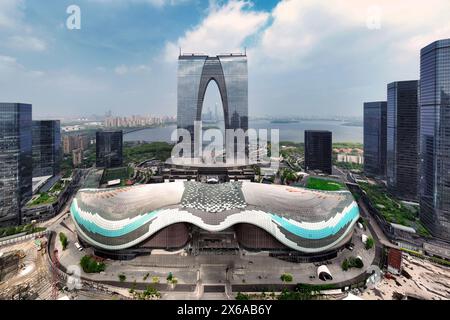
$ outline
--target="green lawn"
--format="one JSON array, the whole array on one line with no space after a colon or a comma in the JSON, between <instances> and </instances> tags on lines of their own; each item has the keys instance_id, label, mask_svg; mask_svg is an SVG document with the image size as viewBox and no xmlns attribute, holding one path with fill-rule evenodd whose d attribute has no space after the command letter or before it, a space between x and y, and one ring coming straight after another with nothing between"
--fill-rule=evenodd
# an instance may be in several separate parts
<instances>
[{"instance_id":1,"label":"green lawn","mask_svg":"<svg viewBox=\"0 0 450 320\"><path fill-rule=\"evenodd\" d=\"M124 179L128 178L128 168L126 167L122 167L118 168L114 168L106 169L103 175L103 182L105 183L112 180L120 179Z\"/></svg>"},{"instance_id":2,"label":"green lawn","mask_svg":"<svg viewBox=\"0 0 450 320\"><path fill-rule=\"evenodd\" d=\"M346 189L344 184L342 183L330 180L323 179L319 178L311 177L308 180L306 187L309 189L328 191L337 191L344 190Z\"/></svg>"},{"instance_id":3,"label":"green lawn","mask_svg":"<svg viewBox=\"0 0 450 320\"><path fill-rule=\"evenodd\" d=\"M133 172L132 173L132 168L128 167L121 167L119 168L115 168L105 169L102 179L102 184L106 184L109 181L120 179L122 185L125 185L126 180L129 179Z\"/></svg>"}]
</instances>

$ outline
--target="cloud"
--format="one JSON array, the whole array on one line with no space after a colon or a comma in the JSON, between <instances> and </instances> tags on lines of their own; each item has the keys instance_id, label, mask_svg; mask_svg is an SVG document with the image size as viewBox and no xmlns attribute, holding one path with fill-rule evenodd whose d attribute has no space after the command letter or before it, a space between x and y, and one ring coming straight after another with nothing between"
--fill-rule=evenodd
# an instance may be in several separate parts
<instances>
[{"instance_id":1,"label":"cloud","mask_svg":"<svg viewBox=\"0 0 450 320\"><path fill-rule=\"evenodd\" d=\"M388 40L396 44L391 46L396 50L408 50L411 54L435 39L449 36L450 26L447 18L450 11L450 0L395 0L379 0L375 2L356 0L282 0L270 12L254 10L250 1L231 0L223 5L211 0L206 17L196 26L187 31L178 40L166 43L164 54L167 61L174 61L179 51L212 54L241 50L249 38L254 38L249 49L250 63L270 69L272 67L279 70L305 67L309 59L319 48L327 50L326 41L335 44L337 39L343 38L347 40L346 47L337 48L342 51L347 48L349 53L355 48L363 48L363 50L377 50L377 46L383 46ZM380 30L372 30L367 26L375 9L379 9Z\"/></svg>"},{"instance_id":2,"label":"cloud","mask_svg":"<svg viewBox=\"0 0 450 320\"><path fill-rule=\"evenodd\" d=\"M36 70L27 70L23 65L19 63L15 57L8 56L4 55L0 55L0 73L3 75L0 78L0 84L3 79L6 83L7 82L17 75L23 78L33 78L43 76L44 72Z\"/></svg>"},{"instance_id":3,"label":"cloud","mask_svg":"<svg viewBox=\"0 0 450 320\"><path fill-rule=\"evenodd\" d=\"M161 8L167 6L175 6L177 5L186 3L190 1L191 0L89 0L90 2L94 2L108 4L108 5L115 4L119 5L132 4L147 4L152 6L155 7Z\"/></svg>"},{"instance_id":4,"label":"cloud","mask_svg":"<svg viewBox=\"0 0 450 320\"><path fill-rule=\"evenodd\" d=\"M448 12L450 12L450 0L432 0L428 1L416 0L379 0L375 2L356 0L285 0L279 2L271 13L273 23L263 31L259 43L250 50L258 61L276 64L278 69L282 66L289 68L303 67L308 56L314 56L319 48L328 55L344 51L349 54L357 54L357 50L367 51L387 50L385 44L390 42L393 50L407 50L410 55L417 53L420 48L437 39L450 36L450 25L448 21ZM379 19L380 29L372 31L367 24L372 18ZM378 17L370 16L379 13ZM339 43L341 39L347 41ZM336 46L334 52L332 45Z\"/></svg>"},{"instance_id":5,"label":"cloud","mask_svg":"<svg viewBox=\"0 0 450 320\"><path fill-rule=\"evenodd\" d=\"M129 74L137 74L146 73L151 71L151 67L150 67L146 65L132 66L120 65L115 68L114 71L116 74L121 76Z\"/></svg>"},{"instance_id":6,"label":"cloud","mask_svg":"<svg viewBox=\"0 0 450 320\"><path fill-rule=\"evenodd\" d=\"M24 7L24 0L0 0L0 28L12 28L16 27L23 16L22 10Z\"/></svg>"},{"instance_id":7,"label":"cloud","mask_svg":"<svg viewBox=\"0 0 450 320\"><path fill-rule=\"evenodd\" d=\"M125 42L123 34L101 34L103 28L85 29L86 37L94 40L87 46L82 47L75 43L71 57L76 60L67 63L70 70L54 70L50 67L43 72L39 71L42 55L51 55L50 45L65 58L67 43L56 35L48 38L39 33L40 28L28 25L24 17L24 0L0 0L0 81L4 99L17 100L27 99L37 106L58 111L61 106L69 106L73 112L101 112L110 108L125 112L149 112L174 113L176 105L176 60L181 46L183 53L216 54L241 51L246 47L249 58L249 88L250 110L251 115L274 114L361 115L363 100L386 99L386 82L419 77L419 49L437 39L450 37L450 0L281 0L271 9L264 5L255 6L251 1L237 0L210 0L198 22L183 31L175 20L171 32L159 34L152 47L159 47L160 55L148 52L148 45L133 40L133 54L111 55L104 59L104 50L99 50L105 38L121 42L117 47L129 48L129 36ZM197 4L194 12L207 1L177 0L87 0L105 4L105 8L116 10L118 6L147 5L151 8L166 8L189 2ZM379 9L380 29L369 29L367 23L372 17L374 7ZM155 24L150 31L159 32L160 25ZM97 13L94 9L91 18L94 22ZM145 61L148 57L154 58L150 64ZM22 65L21 61L27 61L27 68ZM87 61L77 60L75 56L81 57ZM161 56L167 63L161 64ZM20 61L12 56L21 57ZM132 27L139 28L139 23Z\"/></svg>"},{"instance_id":8,"label":"cloud","mask_svg":"<svg viewBox=\"0 0 450 320\"><path fill-rule=\"evenodd\" d=\"M184 53L199 53L216 54L232 52L241 52L243 48L244 42L248 37L252 36L260 30L267 22L270 15L266 12L252 10L252 2L232 0L222 6L217 5L213 2L210 6L208 13L204 20L197 26L189 30L175 42L168 42L165 47L165 57L167 61L176 61L180 47Z\"/></svg>"},{"instance_id":9,"label":"cloud","mask_svg":"<svg viewBox=\"0 0 450 320\"><path fill-rule=\"evenodd\" d=\"M167 62L175 62L180 47L184 53L203 53L211 55L238 50L248 45L250 88L250 104L257 108L256 112L273 113L273 105L283 105L283 109L298 112L331 114L362 114L360 106L365 99L385 99L386 82L419 77L419 49L438 39L450 37L450 24L449 20L450 0L380 0L374 1L348 0L280 0L272 10L256 9L250 1L231 0L227 2L211 1L205 17L200 23L186 31L177 40L166 43L163 54ZM379 28L373 28L370 23L374 19L379 22ZM328 101L330 95L334 96L332 112ZM329 95L323 95L323 88L328 89ZM302 91L302 99L297 98ZM269 96L264 92L273 92Z\"/></svg>"},{"instance_id":10,"label":"cloud","mask_svg":"<svg viewBox=\"0 0 450 320\"><path fill-rule=\"evenodd\" d=\"M40 52L45 51L47 47L46 43L42 40L32 36L25 36L15 35L17 36L12 36L7 39L6 44L7 47L17 50L27 50Z\"/></svg>"},{"instance_id":11,"label":"cloud","mask_svg":"<svg viewBox=\"0 0 450 320\"><path fill-rule=\"evenodd\" d=\"M47 46L46 42L35 35L32 28L26 22L25 17L25 0L0 0L0 37L3 41L0 41L0 48L11 49L17 51L26 51L41 52L46 50Z\"/></svg>"}]
</instances>

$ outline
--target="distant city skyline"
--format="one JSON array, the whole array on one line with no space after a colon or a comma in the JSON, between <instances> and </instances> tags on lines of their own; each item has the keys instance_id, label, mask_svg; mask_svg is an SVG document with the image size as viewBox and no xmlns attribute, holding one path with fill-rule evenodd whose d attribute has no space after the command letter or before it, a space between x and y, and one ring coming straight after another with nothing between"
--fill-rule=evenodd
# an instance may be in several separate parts
<instances>
[{"instance_id":1,"label":"distant city skyline","mask_svg":"<svg viewBox=\"0 0 450 320\"><path fill-rule=\"evenodd\" d=\"M450 27L445 13L450 11L450 3L446 0L433 0L426 2L419 0L377 1L378 10L371 10L374 4L364 1L295 0L211 1L188 0L180 1L121 1L77 0L82 14L81 30L67 30L66 25L68 1L50 2L23 0L5 0L0 3L0 100L33 103L33 119L55 119L78 116L102 115L109 110L118 115L126 109L128 114L150 114L159 116L176 114L176 65L179 52L202 52L210 55L229 52L243 52L246 47L249 60L249 112L251 116L290 115L328 117L339 115L362 117L361 102L382 100L385 95L385 84L394 81L419 78L419 49L436 39L449 37ZM211 94L212 106L218 100ZM380 16L370 16L378 11Z\"/></svg>"}]
</instances>

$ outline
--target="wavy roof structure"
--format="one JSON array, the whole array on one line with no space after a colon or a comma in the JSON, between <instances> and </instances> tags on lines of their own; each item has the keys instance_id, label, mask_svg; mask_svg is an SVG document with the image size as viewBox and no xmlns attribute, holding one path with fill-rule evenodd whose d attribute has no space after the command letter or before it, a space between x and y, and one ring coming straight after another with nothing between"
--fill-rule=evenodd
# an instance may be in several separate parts
<instances>
[{"instance_id":1,"label":"wavy roof structure","mask_svg":"<svg viewBox=\"0 0 450 320\"><path fill-rule=\"evenodd\" d=\"M286 246L295 250L307 253L316 253L334 248L346 239L359 217L359 209L350 192L346 191L330 192L310 190L301 188L277 185L270 185L247 182L235 182L213 185L196 182L174 182L172 183L141 185L130 187L111 189L84 189L79 191L71 205L72 216L80 236L86 241L94 246L108 250L120 250L130 248L143 242L159 231L173 224L182 223L189 223L211 232L224 230L237 224L252 224L266 231Z\"/></svg>"}]
</instances>

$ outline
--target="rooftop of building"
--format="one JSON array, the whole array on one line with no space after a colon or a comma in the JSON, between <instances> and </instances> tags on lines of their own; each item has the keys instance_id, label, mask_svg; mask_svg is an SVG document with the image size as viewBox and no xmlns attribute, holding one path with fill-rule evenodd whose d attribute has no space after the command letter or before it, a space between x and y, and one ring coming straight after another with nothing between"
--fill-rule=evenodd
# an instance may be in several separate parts
<instances>
[{"instance_id":1,"label":"rooftop of building","mask_svg":"<svg viewBox=\"0 0 450 320\"><path fill-rule=\"evenodd\" d=\"M166 227L180 223L192 224L209 232L223 231L236 225L247 224L256 226L268 232L283 244L295 250L312 253L334 248L347 238L359 216L359 209L350 191L325 192L295 187L244 182L232 182L220 184L209 184L191 181L141 185L130 187L110 189L84 189L79 191L71 205L71 213L79 234L85 241L108 250L119 250L133 247Z\"/></svg>"},{"instance_id":2,"label":"rooftop of building","mask_svg":"<svg viewBox=\"0 0 450 320\"><path fill-rule=\"evenodd\" d=\"M450 47L450 39L441 39L433 42L421 49L421 55L423 55L428 53L431 51L438 49L447 48L445 47Z\"/></svg>"},{"instance_id":3,"label":"rooftop of building","mask_svg":"<svg viewBox=\"0 0 450 320\"><path fill-rule=\"evenodd\" d=\"M203 59L214 58L233 57L247 57L246 51L245 53L226 53L215 55L210 55L202 53L181 53L180 51L179 59Z\"/></svg>"},{"instance_id":4,"label":"rooftop of building","mask_svg":"<svg viewBox=\"0 0 450 320\"><path fill-rule=\"evenodd\" d=\"M140 185L130 187L111 189L88 189L80 190L76 197L78 204L87 211L96 213L109 220L120 220L166 208L180 208L189 210L200 211L210 214L232 212L247 209L255 209L276 214L290 219L313 222L326 220L350 205L354 200L350 192L346 191L334 192L319 191L280 185L271 185L247 182L232 182L213 185L193 181Z\"/></svg>"}]
</instances>

